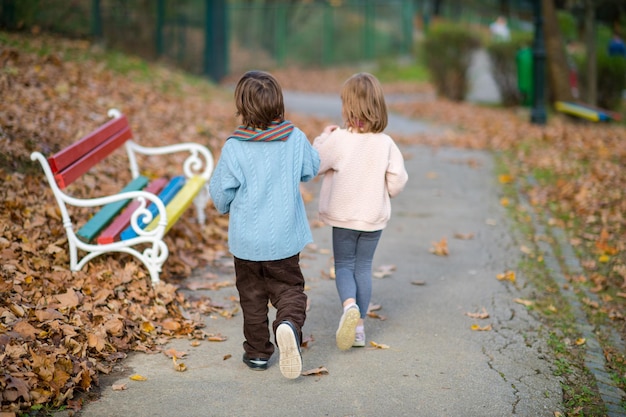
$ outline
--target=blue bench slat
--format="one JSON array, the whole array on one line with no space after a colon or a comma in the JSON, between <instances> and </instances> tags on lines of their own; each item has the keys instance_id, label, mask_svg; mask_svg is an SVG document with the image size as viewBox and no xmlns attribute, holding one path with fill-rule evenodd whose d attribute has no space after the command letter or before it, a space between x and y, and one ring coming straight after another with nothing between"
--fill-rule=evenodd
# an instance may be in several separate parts
<instances>
[{"instance_id":1,"label":"blue bench slat","mask_svg":"<svg viewBox=\"0 0 626 417\"><path fill-rule=\"evenodd\" d=\"M78 236L87 242L92 241L121 211L131 200L124 200L111 203L106 205L87 222L83 226L77 233ZM149 179L143 176L139 176L131 181L121 192L137 191L143 189L148 183Z\"/></svg>"},{"instance_id":2,"label":"blue bench slat","mask_svg":"<svg viewBox=\"0 0 626 417\"><path fill-rule=\"evenodd\" d=\"M164 188L158 196L165 206L167 205L184 185L186 180L184 176L178 176L173 178ZM132 225L126 228L120 235L120 240L127 240L136 237L137 233L133 230ZM158 210L155 204L150 204L147 208L153 214L153 218L157 216ZM143 230L149 223L143 221L140 216L138 223Z\"/></svg>"}]
</instances>

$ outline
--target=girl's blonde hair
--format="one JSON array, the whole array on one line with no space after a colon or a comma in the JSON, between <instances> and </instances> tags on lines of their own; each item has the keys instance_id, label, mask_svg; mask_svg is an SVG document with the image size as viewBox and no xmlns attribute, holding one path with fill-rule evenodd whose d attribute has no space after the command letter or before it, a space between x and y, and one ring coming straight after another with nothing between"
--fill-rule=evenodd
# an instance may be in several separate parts
<instances>
[{"instance_id":1,"label":"girl's blonde hair","mask_svg":"<svg viewBox=\"0 0 626 417\"><path fill-rule=\"evenodd\" d=\"M360 133L372 132L377 133L383 132L387 125L388 119L387 108L381 84L377 78L371 74L362 72L355 74L345 81L341 90L342 110L342 115L347 126L349 128Z\"/></svg>"}]
</instances>

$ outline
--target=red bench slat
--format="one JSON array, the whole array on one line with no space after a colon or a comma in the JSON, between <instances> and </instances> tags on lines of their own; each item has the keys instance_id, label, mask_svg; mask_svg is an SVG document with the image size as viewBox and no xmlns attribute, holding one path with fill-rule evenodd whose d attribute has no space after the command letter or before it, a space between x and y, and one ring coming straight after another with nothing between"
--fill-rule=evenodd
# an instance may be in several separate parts
<instances>
[{"instance_id":1,"label":"red bench slat","mask_svg":"<svg viewBox=\"0 0 626 417\"><path fill-rule=\"evenodd\" d=\"M48 162L54 175L64 169L111 137L118 132L128 128L128 122L126 116L122 115L121 117L113 119L107 122L99 128L91 133L83 137L78 141L48 158Z\"/></svg>"},{"instance_id":2,"label":"red bench slat","mask_svg":"<svg viewBox=\"0 0 626 417\"><path fill-rule=\"evenodd\" d=\"M97 241L98 244L103 244L112 243L118 239L121 232L129 226L132 213L138 208L140 203L135 200L129 204L109 226L98 236ZM168 182L168 178L158 178L158 179L151 181L144 190L154 194L158 194Z\"/></svg>"},{"instance_id":3,"label":"red bench slat","mask_svg":"<svg viewBox=\"0 0 626 417\"><path fill-rule=\"evenodd\" d=\"M127 140L132 137L132 133L129 127L128 127L116 133L112 136L108 138L102 143L81 157L72 164L55 175L55 179L59 187L63 189L83 174L87 172L92 166L103 159L119 147Z\"/></svg>"}]
</instances>

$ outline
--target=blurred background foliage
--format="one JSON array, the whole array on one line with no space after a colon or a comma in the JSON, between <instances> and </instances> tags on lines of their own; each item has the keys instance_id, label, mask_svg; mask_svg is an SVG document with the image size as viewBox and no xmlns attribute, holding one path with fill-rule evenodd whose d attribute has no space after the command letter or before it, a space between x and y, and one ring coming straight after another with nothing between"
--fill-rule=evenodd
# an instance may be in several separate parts
<instances>
[{"instance_id":1,"label":"blurred background foliage","mask_svg":"<svg viewBox=\"0 0 626 417\"><path fill-rule=\"evenodd\" d=\"M528 68L534 33L533 0L146 0L0 0L0 29L21 31L57 33L64 36L90 39L107 48L174 65L194 74L207 76L218 81L227 75L255 68L267 70L291 66L313 68L367 64L373 65L387 78L398 77L433 82L439 95L456 101L464 99L467 93L467 74L474 52L479 49L488 51L493 76L505 106L528 105L532 98L527 90L533 76ZM572 91L565 99L576 99L615 110L620 110L626 80L624 59L608 55L607 46L614 31L624 39L626 32L626 3L622 0L537 0L553 4L557 12L556 20L543 25L558 25L559 47L567 58L567 68L550 57L556 53L554 49L548 51L548 70L570 80ZM489 25L499 16L506 17L511 34L510 40L496 42L490 36ZM551 101L565 98L561 89L548 85Z\"/></svg>"}]
</instances>

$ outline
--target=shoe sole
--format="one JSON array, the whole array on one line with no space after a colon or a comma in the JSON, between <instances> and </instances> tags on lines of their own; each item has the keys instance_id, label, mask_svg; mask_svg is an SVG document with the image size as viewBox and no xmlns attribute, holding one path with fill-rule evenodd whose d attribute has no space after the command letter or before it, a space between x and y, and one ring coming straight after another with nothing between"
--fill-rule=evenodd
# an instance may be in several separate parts
<instances>
[{"instance_id":1,"label":"shoe sole","mask_svg":"<svg viewBox=\"0 0 626 417\"><path fill-rule=\"evenodd\" d=\"M336 335L336 341L337 347L341 350L347 350L352 346L355 341L356 328L360 315L359 310L355 308L349 308L342 316Z\"/></svg>"},{"instance_id":2,"label":"shoe sole","mask_svg":"<svg viewBox=\"0 0 626 417\"><path fill-rule=\"evenodd\" d=\"M300 376L302 371L302 360L301 355L294 332L290 326L286 324L282 324L277 327L276 335L277 343L279 348L280 354L279 364L280 370L283 376L289 379L294 379Z\"/></svg>"},{"instance_id":3,"label":"shoe sole","mask_svg":"<svg viewBox=\"0 0 626 417\"><path fill-rule=\"evenodd\" d=\"M365 347L365 341L360 342L356 342L356 340L352 345L352 347Z\"/></svg>"}]
</instances>

